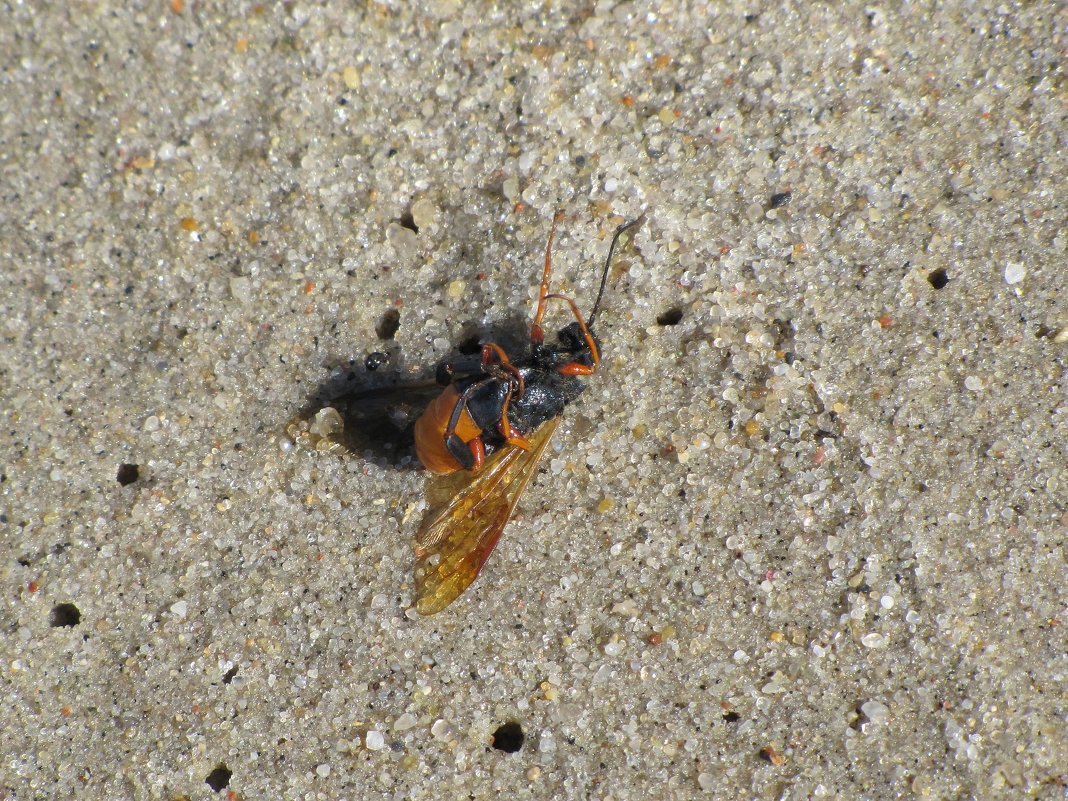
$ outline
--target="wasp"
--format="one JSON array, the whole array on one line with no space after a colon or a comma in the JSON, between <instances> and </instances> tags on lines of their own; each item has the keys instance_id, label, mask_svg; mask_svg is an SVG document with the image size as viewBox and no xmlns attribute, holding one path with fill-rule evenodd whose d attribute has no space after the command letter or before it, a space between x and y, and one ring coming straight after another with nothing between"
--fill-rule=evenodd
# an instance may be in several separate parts
<instances>
[{"instance_id":1,"label":"wasp","mask_svg":"<svg viewBox=\"0 0 1068 801\"><path fill-rule=\"evenodd\" d=\"M558 212L552 220L545 252L542 276L526 352L514 359L497 343L485 342L472 369L447 368L438 375L445 387L426 407L414 425L415 448L420 461L433 475L426 486L428 507L414 540L416 610L426 616L445 609L471 585L489 558L559 424L564 409L586 388L581 378L595 374L601 362L601 343L593 329L606 286L613 255L622 234L641 223L645 215L619 226L612 237L593 307L585 319L573 299L550 291L553 240L563 212ZM550 301L558 301L568 308L574 320L559 330L556 343L546 343L543 323Z\"/></svg>"}]
</instances>

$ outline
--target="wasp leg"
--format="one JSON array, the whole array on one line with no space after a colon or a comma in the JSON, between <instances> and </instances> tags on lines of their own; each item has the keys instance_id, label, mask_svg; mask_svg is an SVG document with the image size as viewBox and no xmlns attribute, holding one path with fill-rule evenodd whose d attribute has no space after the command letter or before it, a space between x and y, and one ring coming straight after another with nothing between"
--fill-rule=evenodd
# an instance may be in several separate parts
<instances>
[{"instance_id":1,"label":"wasp leg","mask_svg":"<svg viewBox=\"0 0 1068 801\"><path fill-rule=\"evenodd\" d=\"M484 445L480 437L476 437L465 443L455 432L470 397L477 389L494 379L488 377L470 385L459 396L454 406L444 433L444 439L446 448L449 452L464 469L477 471L482 465L485 455Z\"/></svg>"},{"instance_id":2,"label":"wasp leg","mask_svg":"<svg viewBox=\"0 0 1068 801\"><path fill-rule=\"evenodd\" d=\"M590 375L596 372L600 361L599 350L594 339L575 302L570 298L557 294L549 294L546 299L558 299L568 303L584 337L591 356L592 365L587 365L576 362L572 362L562 365L558 370L561 374L570 375Z\"/></svg>"},{"instance_id":3,"label":"wasp leg","mask_svg":"<svg viewBox=\"0 0 1068 801\"><path fill-rule=\"evenodd\" d=\"M468 447L473 463L471 470L476 471L480 470L485 460L485 447L481 437L476 437L468 443Z\"/></svg>"},{"instance_id":4,"label":"wasp leg","mask_svg":"<svg viewBox=\"0 0 1068 801\"><path fill-rule=\"evenodd\" d=\"M456 434L446 435L445 440L447 449L464 470L477 471L482 467L485 458L485 447L481 437L477 437L465 444Z\"/></svg>"},{"instance_id":5,"label":"wasp leg","mask_svg":"<svg viewBox=\"0 0 1068 801\"><path fill-rule=\"evenodd\" d=\"M505 370L508 375L509 387L502 404L500 420L498 424L499 432L508 444L527 450L531 447L530 441L520 432L511 426L508 420L508 407L513 395L518 398L523 396L525 388L524 380L520 371L512 365L505 351L494 343L490 342L483 345L482 356L484 369L490 371L492 367ZM491 355L497 356L497 363L491 363Z\"/></svg>"},{"instance_id":6,"label":"wasp leg","mask_svg":"<svg viewBox=\"0 0 1068 801\"><path fill-rule=\"evenodd\" d=\"M507 376L507 380L512 381L516 386L517 397L522 397L525 390L525 385L523 377L519 370L511 363L505 351L495 343L488 342L482 345L482 363L483 369L487 374L506 380L504 375L495 375L495 369L499 374L502 370ZM492 361L491 356L497 356L497 362Z\"/></svg>"},{"instance_id":7,"label":"wasp leg","mask_svg":"<svg viewBox=\"0 0 1068 801\"><path fill-rule=\"evenodd\" d=\"M491 342L487 342L482 345L482 363L484 367L488 367L492 362L491 356L496 356L498 362L502 365L510 365L511 363L507 353L498 344Z\"/></svg>"},{"instance_id":8,"label":"wasp leg","mask_svg":"<svg viewBox=\"0 0 1068 801\"><path fill-rule=\"evenodd\" d=\"M445 435L445 448L458 463L460 467L466 470L476 470L482 467L482 463L486 456L486 449L481 437L476 437L468 443L453 434Z\"/></svg>"},{"instance_id":9,"label":"wasp leg","mask_svg":"<svg viewBox=\"0 0 1068 801\"><path fill-rule=\"evenodd\" d=\"M536 345L544 343L544 333L541 325L546 309L546 303L549 293L549 288L551 276L551 251L557 225L563 218L564 214L562 210L555 212L552 222L545 253L544 269L539 291L539 300L532 324L530 338L531 342Z\"/></svg>"},{"instance_id":10,"label":"wasp leg","mask_svg":"<svg viewBox=\"0 0 1068 801\"><path fill-rule=\"evenodd\" d=\"M508 409L509 403L512 397L512 391L509 390L502 405L500 422L498 426L500 433L505 440L507 444L513 445L525 451L530 449L532 445L531 441L519 431L510 425L508 418ZM522 386L520 385L520 395Z\"/></svg>"}]
</instances>

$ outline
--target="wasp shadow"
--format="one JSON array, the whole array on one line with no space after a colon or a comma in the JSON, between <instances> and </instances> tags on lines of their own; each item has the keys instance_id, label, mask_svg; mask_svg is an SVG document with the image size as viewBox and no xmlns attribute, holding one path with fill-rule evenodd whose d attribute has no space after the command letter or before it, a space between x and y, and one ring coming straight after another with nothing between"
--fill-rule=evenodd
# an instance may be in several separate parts
<instances>
[{"instance_id":1,"label":"wasp shadow","mask_svg":"<svg viewBox=\"0 0 1068 801\"><path fill-rule=\"evenodd\" d=\"M436 365L413 368L407 365L400 347L394 343L369 355L362 363L354 359L328 359L324 365L331 371L309 394L305 402L285 428L289 436L321 450L337 451L373 459L382 466L410 470L419 466L414 449L414 424L426 407L450 381L481 371L481 344L493 341L518 359L529 351L529 321L516 314L494 323L470 321L462 324L460 340L443 360Z\"/></svg>"}]
</instances>

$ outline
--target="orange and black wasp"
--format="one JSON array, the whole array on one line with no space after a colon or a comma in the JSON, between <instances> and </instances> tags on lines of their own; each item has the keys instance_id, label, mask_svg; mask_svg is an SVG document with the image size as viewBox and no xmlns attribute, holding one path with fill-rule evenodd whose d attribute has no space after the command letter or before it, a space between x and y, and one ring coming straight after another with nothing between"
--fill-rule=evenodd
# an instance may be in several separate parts
<instances>
[{"instance_id":1,"label":"orange and black wasp","mask_svg":"<svg viewBox=\"0 0 1068 801\"><path fill-rule=\"evenodd\" d=\"M593 308L585 320L573 299L550 291L552 243L562 212L555 215L549 233L537 305L530 331L528 352L513 360L496 342L483 343L478 368L466 374L453 373L443 391L428 405L415 424L415 446L419 459L434 474L427 487L428 508L415 537L416 610L430 615L447 607L473 582L491 554L558 425L563 409L586 388L579 377L595 374L601 361L601 344L593 329L604 293L614 252L622 234L640 223L643 217L618 226L612 238ZM568 305L574 320L559 331L556 343L546 343L542 323L551 299Z\"/></svg>"},{"instance_id":2,"label":"orange and black wasp","mask_svg":"<svg viewBox=\"0 0 1068 801\"><path fill-rule=\"evenodd\" d=\"M525 353L513 360L502 346L491 341L483 343L472 361L441 365L436 380L352 391L329 387L287 428L290 435L310 439L318 448L379 451L394 448L404 433L413 433L416 455L432 475L426 486L428 507L414 540L416 609L426 616L447 607L474 581L493 550L559 424L563 410L586 388L580 377L595 374L601 362L601 343L593 329L608 280L612 259L621 236L644 220L644 216L618 226L612 237L593 308L585 319L573 299L550 292L552 244L562 213L556 213L550 228L537 304ZM559 330L556 343L546 343L542 325L550 300L566 304L574 320Z\"/></svg>"}]
</instances>

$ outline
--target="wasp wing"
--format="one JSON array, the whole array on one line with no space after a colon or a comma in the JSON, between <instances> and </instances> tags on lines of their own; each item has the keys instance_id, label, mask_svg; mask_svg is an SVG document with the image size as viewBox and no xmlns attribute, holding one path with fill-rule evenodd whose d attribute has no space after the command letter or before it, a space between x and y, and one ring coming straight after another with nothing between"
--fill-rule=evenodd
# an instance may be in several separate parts
<instances>
[{"instance_id":1,"label":"wasp wing","mask_svg":"<svg viewBox=\"0 0 1068 801\"><path fill-rule=\"evenodd\" d=\"M416 610L423 615L434 614L451 604L476 578L498 541L522 493L529 482L559 422L558 416L547 421L534 431L529 450L507 445L495 452L477 473L462 471L432 478L427 487L428 508L414 541L415 556Z\"/></svg>"}]
</instances>

